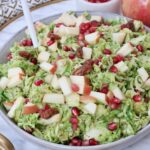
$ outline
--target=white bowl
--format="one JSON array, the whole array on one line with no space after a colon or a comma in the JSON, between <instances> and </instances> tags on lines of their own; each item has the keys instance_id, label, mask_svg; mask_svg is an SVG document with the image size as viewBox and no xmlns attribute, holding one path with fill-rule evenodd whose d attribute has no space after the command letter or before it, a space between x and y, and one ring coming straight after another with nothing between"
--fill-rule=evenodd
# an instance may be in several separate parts
<instances>
[{"instance_id":1,"label":"white bowl","mask_svg":"<svg viewBox=\"0 0 150 150\"><path fill-rule=\"evenodd\" d=\"M139 131L136 135L130 136L111 143L93 146L92 147L90 146L81 147L77 146L71 146L59 144L54 143L43 140L36 137L26 132L20 128L9 118L8 119L7 113L3 107L0 107L0 115L9 125L16 133L17 134L19 134L25 140L27 140L43 146L43 149L46 149L46 147L52 150L120 150L135 143L150 133L150 124L145 127ZM6 59L6 57L9 51L9 49L13 44L14 42L19 41L26 35L24 33L25 29L21 29L17 34L12 37L10 41L4 45L4 46L0 51L0 63L4 63L7 62ZM90 14L94 15L98 15L103 17L107 19L118 19L125 18L125 17L117 15L117 14L108 13L94 12L90 12ZM53 20L57 19L61 14L56 15L52 16L51 16L41 20L39 20L47 24ZM78 15L80 15L84 12L77 12ZM148 28L147 29L150 33L150 29ZM31 149L34 150L36 149ZM28 149L30 150L30 148Z\"/></svg>"},{"instance_id":2,"label":"white bowl","mask_svg":"<svg viewBox=\"0 0 150 150\"><path fill-rule=\"evenodd\" d=\"M109 12L118 13L120 9L120 1L122 0L111 0L107 2L103 3L92 3L85 0L76 0L76 4L77 10L82 11L94 11Z\"/></svg>"}]
</instances>

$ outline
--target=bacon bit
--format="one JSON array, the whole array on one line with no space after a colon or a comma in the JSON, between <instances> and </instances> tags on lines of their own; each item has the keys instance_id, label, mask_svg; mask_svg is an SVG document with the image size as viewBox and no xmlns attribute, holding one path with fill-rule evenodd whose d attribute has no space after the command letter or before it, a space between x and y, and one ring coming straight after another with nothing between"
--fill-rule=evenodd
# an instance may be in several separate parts
<instances>
[{"instance_id":1,"label":"bacon bit","mask_svg":"<svg viewBox=\"0 0 150 150\"><path fill-rule=\"evenodd\" d=\"M76 55L77 57L82 59L83 57L83 53L82 48L78 48L76 52Z\"/></svg>"},{"instance_id":2,"label":"bacon bit","mask_svg":"<svg viewBox=\"0 0 150 150\"><path fill-rule=\"evenodd\" d=\"M57 65L58 64L54 63L52 69L49 71L53 74L55 74L55 73L57 70Z\"/></svg>"},{"instance_id":3,"label":"bacon bit","mask_svg":"<svg viewBox=\"0 0 150 150\"><path fill-rule=\"evenodd\" d=\"M7 61L8 59L10 61L13 57L12 58L12 53L10 53L12 52L8 53L7 57Z\"/></svg>"},{"instance_id":4,"label":"bacon bit","mask_svg":"<svg viewBox=\"0 0 150 150\"><path fill-rule=\"evenodd\" d=\"M32 55L28 52L26 51L19 51L19 56L20 56L27 59L31 58Z\"/></svg>"},{"instance_id":5,"label":"bacon bit","mask_svg":"<svg viewBox=\"0 0 150 150\"><path fill-rule=\"evenodd\" d=\"M84 93L85 95L89 95L91 92L91 88L92 90L91 86L87 85L85 85L84 89Z\"/></svg>"}]
</instances>

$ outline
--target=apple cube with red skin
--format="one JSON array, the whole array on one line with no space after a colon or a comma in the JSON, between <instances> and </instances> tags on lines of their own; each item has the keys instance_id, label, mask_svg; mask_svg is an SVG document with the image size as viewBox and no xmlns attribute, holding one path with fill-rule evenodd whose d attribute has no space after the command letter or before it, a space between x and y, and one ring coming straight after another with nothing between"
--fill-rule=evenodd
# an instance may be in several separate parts
<instances>
[{"instance_id":1,"label":"apple cube with red skin","mask_svg":"<svg viewBox=\"0 0 150 150\"><path fill-rule=\"evenodd\" d=\"M6 110L10 110L14 103L15 102L4 102L3 104L6 109Z\"/></svg>"},{"instance_id":2,"label":"apple cube with red skin","mask_svg":"<svg viewBox=\"0 0 150 150\"><path fill-rule=\"evenodd\" d=\"M23 114L30 114L37 113L39 110L38 106L34 104L30 103L26 103L28 104L24 105L23 110Z\"/></svg>"}]
</instances>

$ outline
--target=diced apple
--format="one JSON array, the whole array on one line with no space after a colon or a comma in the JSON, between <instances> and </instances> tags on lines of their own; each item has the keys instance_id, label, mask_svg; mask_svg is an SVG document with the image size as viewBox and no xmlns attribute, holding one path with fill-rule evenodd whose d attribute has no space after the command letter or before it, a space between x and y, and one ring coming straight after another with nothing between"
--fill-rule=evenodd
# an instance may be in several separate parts
<instances>
[{"instance_id":1,"label":"diced apple","mask_svg":"<svg viewBox=\"0 0 150 150\"><path fill-rule=\"evenodd\" d=\"M143 23L141 21L135 20L133 22L135 30L138 31L142 26L143 28Z\"/></svg>"},{"instance_id":2,"label":"diced apple","mask_svg":"<svg viewBox=\"0 0 150 150\"><path fill-rule=\"evenodd\" d=\"M85 95L80 97L80 102L87 104L88 103L96 103L97 99L96 101L96 98L93 97L88 95Z\"/></svg>"},{"instance_id":3,"label":"diced apple","mask_svg":"<svg viewBox=\"0 0 150 150\"><path fill-rule=\"evenodd\" d=\"M12 88L18 86L22 83L22 81L20 77L21 76L16 75L18 76L14 76L13 78L10 78L7 84L8 89L9 88Z\"/></svg>"},{"instance_id":4,"label":"diced apple","mask_svg":"<svg viewBox=\"0 0 150 150\"><path fill-rule=\"evenodd\" d=\"M72 75L70 77L72 83L77 85L79 87L79 91L76 93L83 94L84 94L84 89L86 84L86 80L84 76L80 76Z\"/></svg>"},{"instance_id":5,"label":"diced apple","mask_svg":"<svg viewBox=\"0 0 150 150\"><path fill-rule=\"evenodd\" d=\"M16 67L8 69L8 78L12 78L16 76L23 75L24 75L24 74L23 70L19 67Z\"/></svg>"},{"instance_id":6,"label":"diced apple","mask_svg":"<svg viewBox=\"0 0 150 150\"><path fill-rule=\"evenodd\" d=\"M61 119L61 115L60 114L56 114L54 115L48 119L46 119L40 118L39 123L43 125L50 125L50 124L59 122Z\"/></svg>"},{"instance_id":7,"label":"diced apple","mask_svg":"<svg viewBox=\"0 0 150 150\"><path fill-rule=\"evenodd\" d=\"M59 77L59 81L58 79L60 87L62 91L65 96L71 94L72 92L70 79L64 76L63 75L60 79Z\"/></svg>"},{"instance_id":8,"label":"diced apple","mask_svg":"<svg viewBox=\"0 0 150 150\"><path fill-rule=\"evenodd\" d=\"M6 77L2 77L0 80L0 87L1 89L5 89L6 88L9 81L10 80Z\"/></svg>"},{"instance_id":9,"label":"diced apple","mask_svg":"<svg viewBox=\"0 0 150 150\"><path fill-rule=\"evenodd\" d=\"M118 43L121 44L122 44L125 38L126 34L127 33L121 32L117 32L119 33L112 33L112 37L113 41Z\"/></svg>"},{"instance_id":10,"label":"diced apple","mask_svg":"<svg viewBox=\"0 0 150 150\"><path fill-rule=\"evenodd\" d=\"M41 51L43 52L40 52L38 56L38 60L40 63L45 62L47 62L50 56L50 53L45 51Z\"/></svg>"},{"instance_id":11,"label":"diced apple","mask_svg":"<svg viewBox=\"0 0 150 150\"><path fill-rule=\"evenodd\" d=\"M51 81L51 86L55 89L60 89L59 80L58 82L58 77L55 75L54 75Z\"/></svg>"},{"instance_id":12,"label":"diced apple","mask_svg":"<svg viewBox=\"0 0 150 150\"><path fill-rule=\"evenodd\" d=\"M119 87L115 87L115 85L112 89L112 93L113 93L115 97L121 100L123 100L125 98L123 93L122 92Z\"/></svg>"},{"instance_id":13,"label":"diced apple","mask_svg":"<svg viewBox=\"0 0 150 150\"><path fill-rule=\"evenodd\" d=\"M12 102L4 102L3 104L6 109L6 110L10 110L14 103Z\"/></svg>"},{"instance_id":14,"label":"diced apple","mask_svg":"<svg viewBox=\"0 0 150 150\"><path fill-rule=\"evenodd\" d=\"M83 58L86 59L90 59L92 55L92 49L87 47L83 47L82 49L83 53Z\"/></svg>"},{"instance_id":15,"label":"diced apple","mask_svg":"<svg viewBox=\"0 0 150 150\"><path fill-rule=\"evenodd\" d=\"M122 56L126 56L131 53L134 49L134 47L129 43L127 43L123 45L117 53L117 54Z\"/></svg>"},{"instance_id":16,"label":"diced apple","mask_svg":"<svg viewBox=\"0 0 150 150\"><path fill-rule=\"evenodd\" d=\"M64 72L64 68L66 64L66 59L61 59L56 62L57 66L57 73L62 74Z\"/></svg>"},{"instance_id":17,"label":"diced apple","mask_svg":"<svg viewBox=\"0 0 150 150\"><path fill-rule=\"evenodd\" d=\"M65 13L61 15L58 19L54 21L55 24L60 23L62 23L66 25L67 26L74 26L76 23L76 17L74 15L66 13Z\"/></svg>"},{"instance_id":18,"label":"diced apple","mask_svg":"<svg viewBox=\"0 0 150 150\"><path fill-rule=\"evenodd\" d=\"M74 106L78 107L79 105L80 97L77 93L73 93L71 94L66 96L66 101L67 105L71 107L76 107Z\"/></svg>"},{"instance_id":19,"label":"diced apple","mask_svg":"<svg viewBox=\"0 0 150 150\"><path fill-rule=\"evenodd\" d=\"M79 28L77 27L70 27L63 26L59 27L60 28L56 27L54 29L54 33L60 36L60 37L67 36L77 36L79 33Z\"/></svg>"},{"instance_id":20,"label":"diced apple","mask_svg":"<svg viewBox=\"0 0 150 150\"><path fill-rule=\"evenodd\" d=\"M139 75L144 82L148 79L149 75L145 69L145 68L142 67L137 70Z\"/></svg>"},{"instance_id":21,"label":"diced apple","mask_svg":"<svg viewBox=\"0 0 150 150\"><path fill-rule=\"evenodd\" d=\"M17 110L24 101L24 98L22 97L18 97L16 100L8 113L8 115L10 118L14 118L16 110Z\"/></svg>"},{"instance_id":22,"label":"diced apple","mask_svg":"<svg viewBox=\"0 0 150 150\"><path fill-rule=\"evenodd\" d=\"M98 139L98 138L101 133L101 131L99 129L93 128L91 129L85 133L84 138L84 139L88 140L94 138L94 139Z\"/></svg>"},{"instance_id":23,"label":"diced apple","mask_svg":"<svg viewBox=\"0 0 150 150\"><path fill-rule=\"evenodd\" d=\"M38 106L34 104L30 103L26 103L28 104L24 105L23 110L23 114L30 114L37 113L39 110Z\"/></svg>"},{"instance_id":24,"label":"diced apple","mask_svg":"<svg viewBox=\"0 0 150 150\"><path fill-rule=\"evenodd\" d=\"M49 94L45 94L43 98L43 102L45 103L49 103L60 104L64 104L65 100L64 96L62 95L64 94L51 93Z\"/></svg>"},{"instance_id":25,"label":"diced apple","mask_svg":"<svg viewBox=\"0 0 150 150\"><path fill-rule=\"evenodd\" d=\"M90 114L94 115L96 111L97 107L97 105L93 103L87 103L84 107L85 112L86 111Z\"/></svg>"},{"instance_id":26,"label":"diced apple","mask_svg":"<svg viewBox=\"0 0 150 150\"><path fill-rule=\"evenodd\" d=\"M91 16L91 17L90 21L94 21L101 22L102 18L101 16Z\"/></svg>"},{"instance_id":27,"label":"diced apple","mask_svg":"<svg viewBox=\"0 0 150 150\"><path fill-rule=\"evenodd\" d=\"M91 91L90 96L94 97L95 98L100 102L104 104L106 104L106 94L99 92Z\"/></svg>"},{"instance_id":28,"label":"diced apple","mask_svg":"<svg viewBox=\"0 0 150 150\"><path fill-rule=\"evenodd\" d=\"M99 32L96 31L96 32L85 35L85 38L86 42L92 45L96 44L99 38Z\"/></svg>"},{"instance_id":29,"label":"diced apple","mask_svg":"<svg viewBox=\"0 0 150 150\"><path fill-rule=\"evenodd\" d=\"M115 65L120 72L126 72L128 70L128 66L122 61L116 64Z\"/></svg>"},{"instance_id":30,"label":"diced apple","mask_svg":"<svg viewBox=\"0 0 150 150\"><path fill-rule=\"evenodd\" d=\"M55 75L49 74L45 77L45 82L49 84L51 84L52 80L54 76Z\"/></svg>"},{"instance_id":31,"label":"diced apple","mask_svg":"<svg viewBox=\"0 0 150 150\"><path fill-rule=\"evenodd\" d=\"M47 46L47 42L51 39L47 37L44 37L40 42L41 45L43 46Z\"/></svg>"},{"instance_id":32,"label":"diced apple","mask_svg":"<svg viewBox=\"0 0 150 150\"><path fill-rule=\"evenodd\" d=\"M37 23L36 21L34 25L36 30L39 31L47 26L43 23L39 21L37 21Z\"/></svg>"},{"instance_id":33,"label":"diced apple","mask_svg":"<svg viewBox=\"0 0 150 150\"><path fill-rule=\"evenodd\" d=\"M146 82L145 80L145 85L149 87L150 87L150 80L149 78Z\"/></svg>"},{"instance_id":34,"label":"diced apple","mask_svg":"<svg viewBox=\"0 0 150 150\"><path fill-rule=\"evenodd\" d=\"M39 65L41 69L45 71L50 72L50 71L53 67L53 65L49 63L45 62L43 62Z\"/></svg>"},{"instance_id":35,"label":"diced apple","mask_svg":"<svg viewBox=\"0 0 150 150\"><path fill-rule=\"evenodd\" d=\"M136 45L140 44L140 42L144 41L146 37L146 35L142 35L144 36L135 37L137 38L133 38L129 41L134 45Z\"/></svg>"},{"instance_id":36,"label":"diced apple","mask_svg":"<svg viewBox=\"0 0 150 150\"><path fill-rule=\"evenodd\" d=\"M48 46L48 49L51 51L56 51L58 49L57 44L57 42L54 42L52 45Z\"/></svg>"}]
</instances>

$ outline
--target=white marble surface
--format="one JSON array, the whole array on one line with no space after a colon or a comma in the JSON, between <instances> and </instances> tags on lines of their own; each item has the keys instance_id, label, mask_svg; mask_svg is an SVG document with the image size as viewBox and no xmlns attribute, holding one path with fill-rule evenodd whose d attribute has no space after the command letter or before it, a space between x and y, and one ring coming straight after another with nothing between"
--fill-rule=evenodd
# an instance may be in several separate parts
<instances>
[{"instance_id":1,"label":"white marble surface","mask_svg":"<svg viewBox=\"0 0 150 150\"><path fill-rule=\"evenodd\" d=\"M36 145L24 139L19 135L16 134L11 127L10 127L5 123L1 117L0 118L0 133L1 133L8 137L14 145L16 150L49 150L38 145ZM61 12L68 10L76 10L75 0L70 0L62 2L61 2L58 4L54 4L37 10L32 13L33 19L36 20L47 17L48 16ZM25 21L24 23L23 17L22 17L18 19L5 28L4 30L0 31L0 49L1 49L3 45L9 41L9 40L14 34L25 26ZM140 141L132 146L129 147L123 150L150 150L150 135L144 138Z\"/></svg>"}]
</instances>

